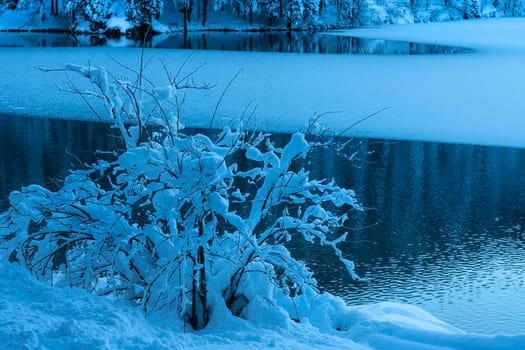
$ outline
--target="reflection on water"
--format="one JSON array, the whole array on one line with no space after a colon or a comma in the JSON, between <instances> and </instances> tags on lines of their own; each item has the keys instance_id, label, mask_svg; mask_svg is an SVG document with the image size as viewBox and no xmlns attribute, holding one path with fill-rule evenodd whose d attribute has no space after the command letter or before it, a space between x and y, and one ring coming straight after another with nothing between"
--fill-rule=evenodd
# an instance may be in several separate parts
<instances>
[{"instance_id":1,"label":"reflection on water","mask_svg":"<svg viewBox=\"0 0 525 350\"><path fill-rule=\"evenodd\" d=\"M319 171L329 178L335 171L343 183L354 188L363 204L369 208L364 215L357 217L343 250L356 262L358 272L367 282L357 283L348 278L342 266L326 264L330 254L306 246L297 248L300 254L324 263L316 265L317 277L324 288L343 297L352 305L389 300L411 303L422 307L442 319L468 331L493 333L498 332L525 333L525 306L521 299L525 292L525 232L525 176L522 170L525 163L525 150L518 149L412 142L381 142L361 140L359 149L362 161L352 166L325 156L318 158Z\"/></svg>"},{"instance_id":2,"label":"reflection on water","mask_svg":"<svg viewBox=\"0 0 525 350\"><path fill-rule=\"evenodd\" d=\"M7 205L6 201L10 191L19 189L20 187L34 183L44 185L52 189L56 189L61 179L68 175L68 170L73 167L77 169L85 162L93 162L95 158L95 150L111 150L118 146L118 140L110 136L112 132L108 125L100 123L47 119L38 119L6 116L0 114L0 210L5 210Z\"/></svg>"},{"instance_id":3,"label":"reflection on water","mask_svg":"<svg viewBox=\"0 0 525 350\"><path fill-rule=\"evenodd\" d=\"M199 50L257 51L266 52L322 53L339 54L398 55L467 53L471 50L456 47L388 40L367 39L354 37L348 37L333 35L304 33L302 32L294 33L245 33L241 32L229 33L215 33L190 33L185 39L183 35L170 35L162 40L152 41L152 47L161 48L179 48Z\"/></svg>"},{"instance_id":4,"label":"reflection on water","mask_svg":"<svg viewBox=\"0 0 525 350\"><path fill-rule=\"evenodd\" d=\"M151 48L242 51L312 53L386 55L412 55L469 53L473 50L458 47L400 41L369 39L322 34L316 34L301 32L269 32L259 33L237 32L190 32L185 37L182 33L176 34L165 34L153 36L145 45ZM97 46L120 47L140 47L145 43L141 40L135 41L124 37L120 38L107 38L103 36L95 36L83 35L73 36L57 33L10 33L2 32L0 36L0 47L68 47Z\"/></svg>"},{"instance_id":5,"label":"reflection on water","mask_svg":"<svg viewBox=\"0 0 525 350\"><path fill-rule=\"evenodd\" d=\"M293 248L293 254L309 260L322 287L345 298L351 305L389 300L411 303L422 307L442 319L468 331L495 333L525 333L525 304L521 301L525 292L525 232L525 178L521 169L525 163L525 150L516 149L412 142L382 142L370 140L358 140L356 145L361 159L350 164L327 152L314 156L312 175L336 179L339 183L355 189L360 199L369 210L355 217L350 231L349 240L343 247L346 255L355 260L358 272L367 281L353 282L330 252L297 243ZM78 163L73 154L85 161L93 160L94 149L111 150L117 142L110 135L107 125L87 122L19 118L3 116L0 120L0 209L5 209L5 199L10 191L31 183L47 183L52 178L63 178L70 167Z\"/></svg>"}]
</instances>

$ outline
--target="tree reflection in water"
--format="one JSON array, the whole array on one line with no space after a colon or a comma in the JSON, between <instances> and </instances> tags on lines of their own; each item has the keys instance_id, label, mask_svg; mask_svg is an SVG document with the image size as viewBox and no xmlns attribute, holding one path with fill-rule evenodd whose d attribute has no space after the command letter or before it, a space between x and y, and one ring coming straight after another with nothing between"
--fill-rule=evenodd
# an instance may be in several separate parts
<instances>
[{"instance_id":1,"label":"tree reflection in water","mask_svg":"<svg viewBox=\"0 0 525 350\"><path fill-rule=\"evenodd\" d=\"M23 32L19 33L0 33L0 47L77 47L96 46L119 47L141 47L171 49L210 50L301 53L373 55L418 55L441 54L460 54L472 52L472 50L458 47L400 41L371 39L341 36L333 34L301 32L263 32L259 33L247 32L189 32L185 37L183 33L153 35L147 40L122 37L107 37L103 35L79 35L73 36L62 33L36 33Z\"/></svg>"}]
</instances>

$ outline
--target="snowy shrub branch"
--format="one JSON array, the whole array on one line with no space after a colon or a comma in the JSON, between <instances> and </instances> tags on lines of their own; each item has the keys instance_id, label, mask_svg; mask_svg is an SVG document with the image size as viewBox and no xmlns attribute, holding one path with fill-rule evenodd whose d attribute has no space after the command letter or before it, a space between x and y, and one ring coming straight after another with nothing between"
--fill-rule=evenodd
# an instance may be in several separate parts
<instances>
[{"instance_id":1,"label":"snowy shrub branch","mask_svg":"<svg viewBox=\"0 0 525 350\"><path fill-rule=\"evenodd\" d=\"M269 134L226 128L214 136L185 133L178 121L177 86L176 78L160 89L139 78L134 81L118 79L103 68L68 65L65 70L77 73L89 80L96 89L95 95L104 100L113 125L123 139L124 151L110 159L102 159L83 170L72 171L58 191L54 192L34 184L10 194L10 209L0 215L0 243L8 252L9 260L25 266L39 279L61 286L82 287L94 293L122 298L142 307L148 313L169 310L176 311L183 322L189 322L196 330L205 327L213 310L222 306L241 316L258 295L265 294L268 301L276 304L275 293L290 299L316 291L316 281L304 263L293 258L287 247L289 241L299 239L330 247L355 278L352 262L344 258L338 245L347 235L335 236L336 230L346 224L348 210L361 210L352 191L338 186L334 181L311 178L305 166L313 149L335 145L330 141L321 143L302 133L293 134L284 146L276 145Z\"/></svg>"}]
</instances>

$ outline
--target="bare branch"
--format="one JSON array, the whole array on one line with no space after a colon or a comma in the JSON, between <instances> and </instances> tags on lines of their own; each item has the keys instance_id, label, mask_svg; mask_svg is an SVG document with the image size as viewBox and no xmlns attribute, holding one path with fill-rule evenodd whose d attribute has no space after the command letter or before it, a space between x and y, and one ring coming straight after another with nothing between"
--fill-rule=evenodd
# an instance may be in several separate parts
<instances>
[{"instance_id":1,"label":"bare branch","mask_svg":"<svg viewBox=\"0 0 525 350\"><path fill-rule=\"evenodd\" d=\"M358 125L387 110L391 108L392 107L387 106L387 107L382 108L360 119L353 123L348 127L341 131L336 137L340 137L353 128Z\"/></svg>"},{"instance_id":2,"label":"bare branch","mask_svg":"<svg viewBox=\"0 0 525 350\"><path fill-rule=\"evenodd\" d=\"M186 56L182 63L183 64L180 64L176 73L172 81L171 79L170 82L172 85L176 85L177 84L176 82L182 71L186 65L189 61L192 56L193 56L194 52L192 51L190 54ZM184 78L181 79L184 80Z\"/></svg>"},{"instance_id":3,"label":"bare branch","mask_svg":"<svg viewBox=\"0 0 525 350\"><path fill-rule=\"evenodd\" d=\"M232 84L240 74L244 72L244 68L240 68L237 72L233 77L228 83L225 88L222 92L218 100L213 113L210 121L209 128L213 127L214 120L219 107L225 95L229 89Z\"/></svg>"}]
</instances>

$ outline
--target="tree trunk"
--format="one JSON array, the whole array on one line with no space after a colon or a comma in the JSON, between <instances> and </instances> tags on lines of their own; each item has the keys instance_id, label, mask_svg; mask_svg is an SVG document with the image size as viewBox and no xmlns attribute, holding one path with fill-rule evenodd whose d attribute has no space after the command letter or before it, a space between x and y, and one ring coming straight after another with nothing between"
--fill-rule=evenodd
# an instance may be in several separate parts
<instances>
[{"instance_id":1,"label":"tree trunk","mask_svg":"<svg viewBox=\"0 0 525 350\"><path fill-rule=\"evenodd\" d=\"M192 327L196 330L203 329L207 324L209 320L208 314L207 297L207 288L204 246L202 244L198 247L196 264L200 267L194 271L192 297L192 314L191 319ZM203 218L199 222L199 237L204 237L204 229Z\"/></svg>"},{"instance_id":2,"label":"tree trunk","mask_svg":"<svg viewBox=\"0 0 525 350\"><path fill-rule=\"evenodd\" d=\"M191 23L191 18L194 4L194 0L189 0L189 3L187 11L187 19L188 23Z\"/></svg>"},{"instance_id":3,"label":"tree trunk","mask_svg":"<svg viewBox=\"0 0 525 350\"><path fill-rule=\"evenodd\" d=\"M203 0L197 0L197 20L198 22L201 18L201 1Z\"/></svg>"},{"instance_id":4,"label":"tree trunk","mask_svg":"<svg viewBox=\"0 0 525 350\"><path fill-rule=\"evenodd\" d=\"M58 0L51 0L51 9L50 9L52 17L53 16L57 16L58 14Z\"/></svg>"},{"instance_id":5,"label":"tree trunk","mask_svg":"<svg viewBox=\"0 0 525 350\"><path fill-rule=\"evenodd\" d=\"M250 0L250 4L249 19L249 23L251 27L253 24L253 9L254 3L253 5L253 0Z\"/></svg>"},{"instance_id":6,"label":"tree trunk","mask_svg":"<svg viewBox=\"0 0 525 350\"><path fill-rule=\"evenodd\" d=\"M187 35L188 29L188 10L186 6L187 5L184 5L183 12L184 30L185 37Z\"/></svg>"},{"instance_id":7,"label":"tree trunk","mask_svg":"<svg viewBox=\"0 0 525 350\"><path fill-rule=\"evenodd\" d=\"M188 24L188 9L185 2L182 9L178 11L181 12L183 15L183 39L184 41L183 46L186 50L187 46L187 42Z\"/></svg>"},{"instance_id":8,"label":"tree trunk","mask_svg":"<svg viewBox=\"0 0 525 350\"><path fill-rule=\"evenodd\" d=\"M207 16L207 14L208 0L203 0L203 4L202 13L203 16L202 21L202 26L206 26Z\"/></svg>"}]
</instances>

